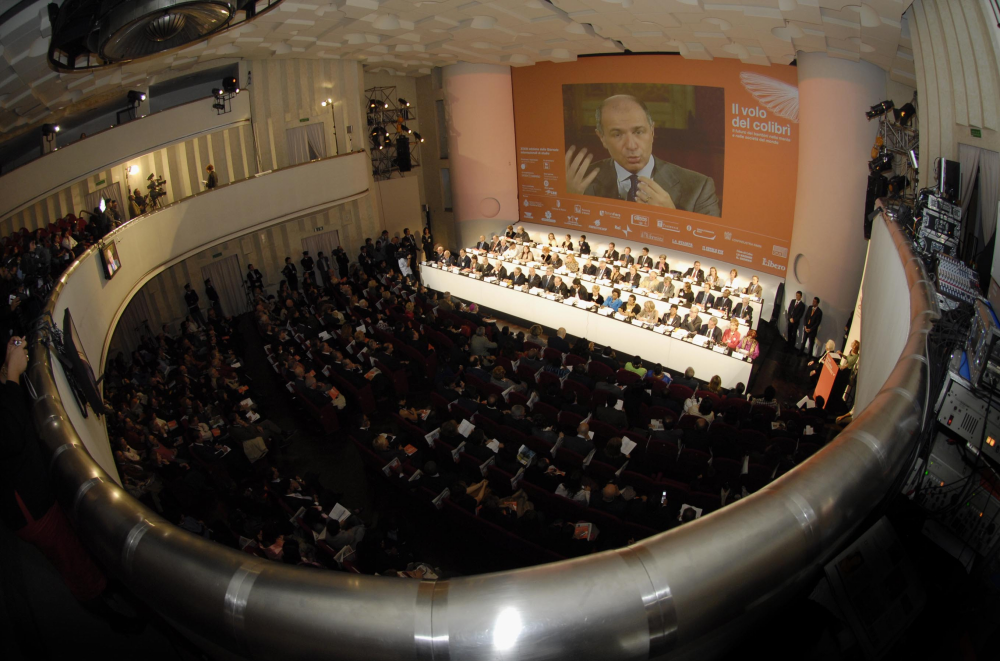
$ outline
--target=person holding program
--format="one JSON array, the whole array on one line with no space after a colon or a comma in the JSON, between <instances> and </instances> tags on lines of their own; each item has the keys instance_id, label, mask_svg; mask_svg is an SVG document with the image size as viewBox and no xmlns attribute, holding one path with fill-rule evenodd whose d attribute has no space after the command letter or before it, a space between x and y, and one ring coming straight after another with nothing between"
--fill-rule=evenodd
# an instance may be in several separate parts
<instances>
[{"instance_id":1,"label":"person holding program","mask_svg":"<svg viewBox=\"0 0 1000 661\"><path fill-rule=\"evenodd\" d=\"M667 162L652 155L654 125L651 114L643 102L631 95L615 95L605 99L596 111L596 132L610 157L591 165L594 157L584 148L578 151L574 145L569 148L565 155L567 193L606 197L720 217L721 209L712 178Z\"/></svg>"}]
</instances>

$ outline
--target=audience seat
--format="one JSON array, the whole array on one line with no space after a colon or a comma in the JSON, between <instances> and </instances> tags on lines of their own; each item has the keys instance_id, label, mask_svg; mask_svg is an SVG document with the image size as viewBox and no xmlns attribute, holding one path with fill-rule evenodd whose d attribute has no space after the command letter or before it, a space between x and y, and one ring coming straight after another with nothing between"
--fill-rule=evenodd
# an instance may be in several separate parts
<instances>
[{"instance_id":1,"label":"audience seat","mask_svg":"<svg viewBox=\"0 0 1000 661\"><path fill-rule=\"evenodd\" d=\"M616 382L622 386L626 386L636 382L643 378L634 372L621 368L616 372Z\"/></svg>"},{"instance_id":2,"label":"audience seat","mask_svg":"<svg viewBox=\"0 0 1000 661\"><path fill-rule=\"evenodd\" d=\"M670 398L678 402L682 403L688 399L693 395L692 389L686 386L675 383L671 383L668 388Z\"/></svg>"},{"instance_id":3,"label":"audience seat","mask_svg":"<svg viewBox=\"0 0 1000 661\"><path fill-rule=\"evenodd\" d=\"M606 365L596 360L591 360L588 364L587 370L589 375L596 380L602 379L608 379L615 373L612 369Z\"/></svg>"},{"instance_id":4,"label":"audience seat","mask_svg":"<svg viewBox=\"0 0 1000 661\"><path fill-rule=\"evenodd\" d=\"M578 356L574 354L565 354L563 359L564 365L570 368L578 364L585 364L588 362L585 358Z\"/></svg>"}]
</instances>

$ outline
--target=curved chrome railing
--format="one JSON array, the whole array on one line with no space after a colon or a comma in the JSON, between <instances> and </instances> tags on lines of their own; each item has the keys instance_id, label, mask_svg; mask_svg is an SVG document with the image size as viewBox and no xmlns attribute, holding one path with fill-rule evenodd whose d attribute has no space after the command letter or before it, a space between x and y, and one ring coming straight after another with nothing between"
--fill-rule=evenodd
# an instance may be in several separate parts
<instances>
[{"instance_id":1,"label":"curved chrome railing","mask_svg":"<svg viewBox=\"0 0 1000 661\"><path fill-rule=\"evenodd\" d=\"M207 640L250 658L475 660L482 659L646 659L699 649L705 659L742 623L781 600L832 557L906 466L922 421L927 382L925 336L938 312L919 261L915 260L897 226L890 224L910 290L911 327L902 355L877 398L841 435L815 456L756 493L709 516L625 548L543 566L435 582L313 571L260 560L184 532L141 505L116 486L86 453L57 393L48 349L36 340L28 377L38 395L35 417L42 439L52 454L51 472L59 497L93 554L163 615ZM50 312L61 292L61 282L47 305Z\"/></svg>"}]
</instances>

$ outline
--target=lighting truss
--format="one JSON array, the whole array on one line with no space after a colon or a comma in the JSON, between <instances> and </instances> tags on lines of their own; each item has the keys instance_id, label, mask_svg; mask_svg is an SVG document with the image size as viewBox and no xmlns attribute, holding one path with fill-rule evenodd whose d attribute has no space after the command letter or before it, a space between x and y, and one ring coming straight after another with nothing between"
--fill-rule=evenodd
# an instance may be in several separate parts
<instances>
[{"instance_id":1,"label":"lighting truss","mask_svg":"<svg viewBox=\"0 0 1000 661\"><path fill-rule=\"evenodd\" d=\"M395 85L386 87L373 87L365 90L367 127L366 138L371 154L373 178L377 181L390 178L393 172L399 172L397 161L397 143L395 139L399 134L398 126L416 120L415 107L411 104L403 108L398 105ZM411 137L409 144L411 167L418 167L419 141Z\"/></svg>"}]
</instances>

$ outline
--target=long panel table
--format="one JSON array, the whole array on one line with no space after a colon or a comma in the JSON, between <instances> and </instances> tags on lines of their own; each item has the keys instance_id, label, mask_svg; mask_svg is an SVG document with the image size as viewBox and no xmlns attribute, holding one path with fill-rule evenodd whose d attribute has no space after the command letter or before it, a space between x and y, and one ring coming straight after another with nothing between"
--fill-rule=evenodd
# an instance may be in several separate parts
<instances>
[{"instance_id":1,"label":"long panel table","mask_svg":"<svg viewBox=\"0 0 1000 661\"><path fill-rule=\"evenodd\" d=\"M714 375L720 376L724 387L730 388L739 383L748 383L752 366L751 362L663 334L585 309L521 291L432 266L420 264L421 277L425 285L440 292L447 291L458 298L553 328L565 327L570 334L589 339L600 345L611 346L632 355L641 356L645 364L659 363L674 370L683 371L690 367L694 368L697 377L707 381Z\"/></svg>"},{"instance_id":2,"label":"long panel table","mask_svg":"<svg viewBox=\"0 0 1000 661\"><path fill-rule=\"evenodd\" d=\"M539 275L544 275L546 265L536 262L522 262L495 253L491 254L474 248L466 248L467 255L476 255L482 261L484 254L492 263L499 259L510 273L514 267L520 267L525 274L529 266L533 266ZM653 296L647 296L628 286L615 285L622 293L622 298L627 299L629 293L635 294L640 305L647 300L653 300L662 316L669 305L669 301ZM570 273L564 268L558 268L553 272L562 277L567 286L572 285L572 278L579 277L589 291L595 281L593 277ZM753 318L750 327L756 330L763 310L764 300L760 298L750 297L748 302L753 310ZM690 282L695 295L703 288L691 280L674 277L672 281L677 292L682 290L685 282ZM597 265L598 259L597 255L581 256L576 250L572 252L582 268L589 256ZM741 296L738 292L730 296L734 308L740 302ZM602 295L607 296L613 287L599 283L602 288ZM553 248L552 252L565 256L569 251L559 248ZM528 245L535 252L540 251L541 246L529 243ZM714 288L712 292L714 296L721 295L722 288ZM687 306L680 306L681 314L686 315L688 310ZM644 275L649 272L649 268L641 268L637 270ZM740 335L745 335L745 327L741 321ZM621 261L607 264L610 265L620 265ZM623 272L629 271L627 267L622 267Z\"/></svg>"}]
</instances>

